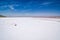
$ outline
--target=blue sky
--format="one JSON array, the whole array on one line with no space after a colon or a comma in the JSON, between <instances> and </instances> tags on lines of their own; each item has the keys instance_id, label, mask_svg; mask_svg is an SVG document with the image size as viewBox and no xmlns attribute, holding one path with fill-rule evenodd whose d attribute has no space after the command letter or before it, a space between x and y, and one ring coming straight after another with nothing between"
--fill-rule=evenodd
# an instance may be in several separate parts
<instances>
[{"instance_id":1,"label":"blue sky","mask_svg":"<svg viewBox=\"0 0 60 40\"><path fill-rule=\"evenodd\" d=\"M60 16L60 0L0 0L0 15L11 16Z\"/></svg>"}]
</instances>

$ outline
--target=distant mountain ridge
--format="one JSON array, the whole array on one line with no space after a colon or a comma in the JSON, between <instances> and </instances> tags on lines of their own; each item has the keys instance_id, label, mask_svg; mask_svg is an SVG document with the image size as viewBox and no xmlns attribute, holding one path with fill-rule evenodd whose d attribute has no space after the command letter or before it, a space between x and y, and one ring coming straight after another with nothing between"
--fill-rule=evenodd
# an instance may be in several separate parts
<instances>
[{"instance_id":1,"label":"distant mountain ridge","mask_svg":"<svg viewBox=\"0 0 60 40\"><path fill-rule=\"evenodd\" d=\"M0 15L0 17L5 17L7 16Z\"/></svg>"},{"instance_id":2,"label":"distant mountain ridge","mask_svg":"<svg viewBox=\"0 0 60 40\"><path fill-rule=\"evenodd\" d=\"M28 17L39 18L60 18L60 16L8 16L0 15L0 17Z\"/></svg>"}]
</instances>

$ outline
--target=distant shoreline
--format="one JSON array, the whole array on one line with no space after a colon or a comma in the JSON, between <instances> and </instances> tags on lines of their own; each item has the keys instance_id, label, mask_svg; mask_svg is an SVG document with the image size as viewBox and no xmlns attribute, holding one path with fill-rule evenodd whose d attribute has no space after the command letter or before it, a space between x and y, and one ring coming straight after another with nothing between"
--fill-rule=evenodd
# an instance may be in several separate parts
<instances>
[{"instance_id":1,"label":"distant shoreline","mask_svg":"<svg viewBox=\"0 0 60 40\"><path fill-rule=\"evenodd\" d=\"M3 17L0 17L1 18L13 18L18 17L16 18L23 17L27 17L38 18L59 18L60 20L60 16L10 16L6 17L7 16Z\"/></svg>"}]
</instances>

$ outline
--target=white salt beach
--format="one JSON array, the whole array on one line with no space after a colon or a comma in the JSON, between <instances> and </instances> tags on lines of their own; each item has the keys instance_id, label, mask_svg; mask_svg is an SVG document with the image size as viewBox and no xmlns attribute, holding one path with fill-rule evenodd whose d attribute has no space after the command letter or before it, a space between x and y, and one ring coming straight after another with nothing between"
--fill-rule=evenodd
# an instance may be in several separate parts
<instances>
[{"instance_id":1,"label":"white salt beach","mask_svg":"<svg viewBox=\"0 0 60 40\"><path fill-rule=\"evenodd\" d=\"M14 17L16 18L12 17L14 18L0 18L0 40L60 40L60 19L50 18L39 18L25 17Z\"/></svg>"}]
</instances>

